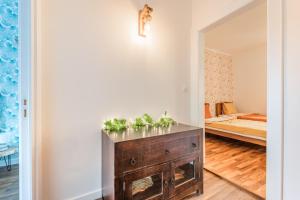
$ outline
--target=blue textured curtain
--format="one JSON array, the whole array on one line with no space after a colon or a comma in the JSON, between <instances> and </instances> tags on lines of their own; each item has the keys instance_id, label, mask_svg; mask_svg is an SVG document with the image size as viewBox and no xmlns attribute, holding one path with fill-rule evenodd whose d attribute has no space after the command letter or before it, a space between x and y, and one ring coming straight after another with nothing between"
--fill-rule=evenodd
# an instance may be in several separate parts
<instances>
[{"instance_id":1,"label":"blue textured curtain","mask_svg":"<svg viewBox=\"0 0 300 200\"><path fill-rule=\"evenodd\" d=\"M19 111L18 90L19 73L18 58L18 43L19 38L18 31L18 0L0 0L0 144L7 143L5 144L16 146L18 145L18 115Z\"/></svg>"}]
</instances>

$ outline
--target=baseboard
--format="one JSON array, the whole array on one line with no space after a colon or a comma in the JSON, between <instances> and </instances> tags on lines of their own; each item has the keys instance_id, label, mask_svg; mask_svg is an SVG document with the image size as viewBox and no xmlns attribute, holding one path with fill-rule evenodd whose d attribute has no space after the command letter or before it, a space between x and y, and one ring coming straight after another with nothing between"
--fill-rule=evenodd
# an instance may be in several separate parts
<instances>
[{"instance_id":1,"label":"baseboard","mask_svg":"<svg viewBox=\"0 0 300 200\"><path fill-rule=\"evenodd\" d=\"M85 194L83 194L79 196L68 199L69 200L94 200L102 198L102 190L100 189L98 190L92 191Z\"/></svg>"}]
</instances>

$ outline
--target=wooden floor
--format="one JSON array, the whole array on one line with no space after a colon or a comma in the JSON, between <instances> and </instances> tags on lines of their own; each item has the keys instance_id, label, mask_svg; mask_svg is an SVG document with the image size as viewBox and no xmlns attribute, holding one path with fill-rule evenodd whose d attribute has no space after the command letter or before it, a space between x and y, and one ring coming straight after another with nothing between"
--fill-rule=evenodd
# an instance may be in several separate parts
<instances>
[{"instance_id":1,"label":"wooden floor","mask_svg":"<svg viewBox=\"0 0 300 200\"><path fill-rule=\"evenodd\" d=\"M204 194L200 196L193 196L187 199L194 200L258 200L259 198L245 191L223 179L205 170L204 173ZM0 200L18 200L19 190L18 165L12 167L12 172L7 172L5 168L0 168Z\"/></svg>"},{"instance_id":2,"label":"wooden floor","mask_svg":"<svg viewBox=\"0 0 300 200\"><path fill-rule=\"evenodd\" d=\"M7 171L5 167L1 167L0 170L0 200L18 200L19 198L19 169L18 165L14 165L13 167L12 165L12 170L9 172Z\"/></svg>"},{"instance_id":3,"label":"wooden floor","mask_svg":"<svg viewBox=\"0 0 300 200\"><path fill-rule=\"evenodd\" d=\"M200 196L193 196L187 199L194 200L257 200L259 199L243 190L215 175L205 170L204 173L204 194ZM0 200L18 200L19 189L18 184L18 165L14 165L11 172L7 172L5 168L0 168Z\"/></svg>"},{"instance_id":4,"label":"wooden floor","mask_svg":"<svg viewBox=\"0 0 300 200\"><path fill-rule=\"evenodd\" d=\"M203 194L199 196L191 195L192 196L186 198L186 200L259 200L261 199L243 190L236 186L208 171L204 170L204 194ZM103 199L99 199L97 200L101 200Z\"/></svg>"},{"instance_id":5,"label":"wooden floor","mask_svg":"<svg viewBox=\"0 0 300 200\"><path fill-rule=\"evenodd\" d=\"M259 145L250 144L234 140L228 139L213 136L207 136L206 139L206 152L205 169L210 171L240 187L247 190L260 197L264 199L265 198L266 172L266 151L265 147L257 146Z\"/></svg>"},{"instance_id":6,"label":"wooden floor","mask_svg":"<svg viewBox=\"0 0 300 200\"><path fill-rule=\"evenodd\" d=\"M257 200L261 199L239 188L225 180L205 170L204 173L204 194L200 196L196 196L188 198L186 199L193 200Z\"/></svg>"}]
</instances>

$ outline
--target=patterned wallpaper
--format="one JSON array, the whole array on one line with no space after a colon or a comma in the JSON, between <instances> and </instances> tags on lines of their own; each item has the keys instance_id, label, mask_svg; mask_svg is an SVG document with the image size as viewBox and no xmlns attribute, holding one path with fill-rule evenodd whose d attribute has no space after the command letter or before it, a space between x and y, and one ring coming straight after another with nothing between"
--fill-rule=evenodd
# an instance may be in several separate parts
<instances>
[{"instance_id":1,"label":"patterned wallpaper","mask_svg":"<svg viewBox=\"0 0 300 200\"><path fill-rule=\"evenodd\" d=\"M233 69L232 58L230 55L223 54L213 50L207 49L205 51L205 102L210 104L210 110L212 115L215 116L215 103L226 101L233 101L234 91Z\"/></svg>"},{"instance_id":2,"label":"patterned wallpaper","mask_svg":"<svg viewBox=\"0 0 300 200\"><path fill-rule=\"evenodd\" d=\"M18 31L18 0L0 0L0 143L7 143L10 145L18 145L18 114L19 110L18 95L18 81L19 77L18 54L18 38L19 40Z\"/></svg>"}]
</instances>

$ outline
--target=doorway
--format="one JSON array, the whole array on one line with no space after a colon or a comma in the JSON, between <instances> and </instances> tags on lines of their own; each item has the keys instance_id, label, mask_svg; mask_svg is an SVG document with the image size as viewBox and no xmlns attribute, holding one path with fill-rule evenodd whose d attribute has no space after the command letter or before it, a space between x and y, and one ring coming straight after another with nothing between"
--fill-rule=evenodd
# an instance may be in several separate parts
<instances>
[{"instance_id":1,"label":"doorway","mask_svg":"<svg viewBox=\"0 0 300 200\"><path fill-rule=\"evenodd\" d=\"M205 169L219 176L240 188L260 198L265 199L266 195L266 164L267 106L267 4L265 2L248 8L216 25L205 30L204 35L205 52L204 56L205 74L205 110L206 154Z\"/></svg>"},{"instance_id":2,"label":"doorway","mask_svg":"<svg viewBox=\"0 0 300 200\"><path fill-rule=\"evenodd\" d=\"M284 78L283 73L284 71L283 56L283 16L284 12L282 0L274 1L267 0L267 8L268 12L267 19L267 97L267 107L268 125L267 129L268 133L267 138L267 175L266 190L266 198L271 199L278 200L282 199L283 193L283 183L282 179L283 175L283 121L284 117L283 112L283 82ZM204 127L204 102L204 51L205 47L204 38L204 34L205 30L223 22L227 19L231 18L256 4L264 1L254 1L250 3L238 8L234 11L227 14L214 21L210 24L194 24L192 35L191 70L192 85L191 86L191 119L193 123ZM202 116L198 113L203 113Z\"/></svg>"},{"instance_id":3,"label":"doorway","mask_svg":"<svg viewBox=\"0 0 300 200\"><path fill-rule=\"evenodd\" d=\"M1 20L0 47L0 102L1 106L0 111L0 177L1 181L0 188L0 198L9 199L31 199L31 178L32 152L30 124L31 113L29 112L31 103L30 92L31 43L31 31L30 22L31 18L30 11L30 2L26 0L1 0L0 5Z\"/></svg>"}]
</instances>

